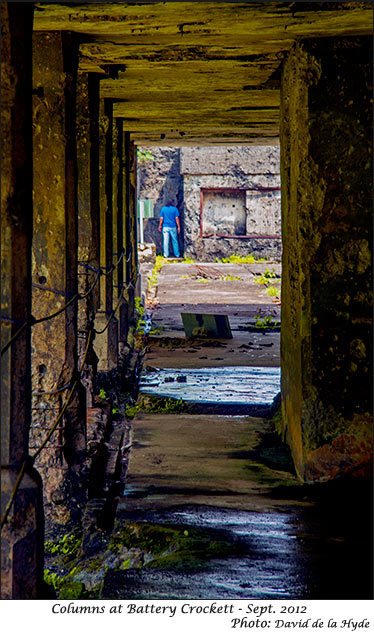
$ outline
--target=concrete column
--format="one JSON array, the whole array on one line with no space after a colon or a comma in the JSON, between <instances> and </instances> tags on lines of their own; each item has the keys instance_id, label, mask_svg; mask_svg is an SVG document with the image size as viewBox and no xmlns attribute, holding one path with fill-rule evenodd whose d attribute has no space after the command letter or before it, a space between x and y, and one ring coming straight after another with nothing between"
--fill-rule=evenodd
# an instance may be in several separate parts
<instances>
[{"instance_id":1,"label":"concrete column","mask_svg":"<svg viewBox=\"0 0 374 632\"><path fill-rule=\"evenodd\" d=\"M372 451L371 428L372 396L371 374L372 338L372 285L371 262L372 240L372 168L371 149L372 135L371 72L372 54L370 38L334 39L307 41L297 44L289 55L283 70L281 106L281 151L283 262L282 307L282 415L285 434L290 445L298 474L305 481L322 481L345 475L359 476L369 473Z\"/></svg>"},{"instance_id":2,"label":"concrete column","mask_svg":"<svg viewBox=\"0 0 374 632\"><path fill-rule=\"evenodd\" d=\"M99 270L99 134L99 80L97 76L86 73L79 73L77 84L77 154L78 176L78 289L80 294L85 295L94 284L97 278L95 270ZM86 350L88 334L93 325L96 312L99 307L100 278L91 293L78 303L78 348L79 364L81 365ZM94 381L98 360L94 351L92 338L88 351L86 361L81 378L87 392L87 406L92 408L93 402Z\"/></svg>"},{"instance_id":3,"label":"concrete column","mask_svg":"<svg viewBox=\"0 0 374 632\"><path fill-rule=\"evenodd\" d=\"M99 131L99 178L100 200L100 267L105 273L101 280L100 287L100 309L95 316L95 326L96 334L94 344L94 348L98 358L98 371L107 371L116 368L118 364L118 319L113 313L113 271L111 271L114 259L113 254L113 152L112 103L108 100L100 100Z\"/></svg>"},{"instance_id":4,"label":"concrete column","mask_svg":"<svg viewBox=\"0 0 374 632\"><path fill-rule=\"evenodd\" d=\"M2 356L1 361L1 512L2 518L13 493L20 468L28 454L28 441L31 413L30 326L26 326L10 346L5 347L31 317L31 276L32 204L32 67L31 63L33 12L33 4L22 4L22 9L11 3L1 3L1 74L2 78L1 143L2 182L1 191L1 304L2 308L1 341ZM41 479L33 468L27 467L1 532L1 583L3 599L39 599L43 573L43 516Z\"/></svg>"},{"instance_id":5,"label":"concrete column","mask_svg":"<svg viewBox=\"0 0 374 632\"><path fill-rule=\"evenodd\" d=\"M114 164L114 192L113 201L115 209L116 220L115 224L117 251L118 253L125 252L116 270L115 285L115 299L117 302L121 296L122 300L118 310L118 327L119 349L119 359L123 358L126 350L128 331L128 305L124 295L125 280L126 274L126 261L127 255L126 250L125 231L125 217L126 213L124 191L125 187L124 176L124 166L123 162L124 144L123 126L121 118L114 121L114 140L113 149L115 157Z\"/></svg>"},{"instance_id":6,"label":"concrete column","mask_svg":"<svg viewBox=\"0 0 374 632\"><path fill-rule=\"evenodd\" d=\"M43 318L59 310L77 294L77 174L76 151L76 79L78 59L78 48L72 35L63 33L45 33L33 35L33 72L35 89L33 117L34 139L34 226L32 275L33 285L32 314L37 318ZM66 399L69 388L64 388L77 381L77 301L75 300L59 316L34 326L32 334L33 418L30 447L33 451L38 448L57 417ZM85 456L85 418L86 412L85 391L79 381L58 429L37 459L37 466L43 477L46 516L54 522L65 523L79 507L73 505L72 472Z\"/></svg>"},{"instance_id":7,"label":"concrete column","mask_svg":"<svg viewBox=\"0 0 374 632\"><path fill-rule=\"evenodd\" d=\"M132 285L127 290L125 294L128 306L128 321L129 327L134 327L135 323L134 297L136 296L136 287L138 283L137 256L137 206L136 183L136 148L130 137L129 133L125 131L124 140L125 189L126 217L125 225L126 241L126 251L128 260L126 266L126 286L132 281Z\"/></svg>"}]
</instances>

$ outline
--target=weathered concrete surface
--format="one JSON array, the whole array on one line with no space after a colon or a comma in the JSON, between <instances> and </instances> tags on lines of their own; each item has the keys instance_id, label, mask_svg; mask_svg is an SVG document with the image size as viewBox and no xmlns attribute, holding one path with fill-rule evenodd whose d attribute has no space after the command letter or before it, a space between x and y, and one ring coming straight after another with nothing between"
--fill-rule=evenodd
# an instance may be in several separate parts
<instances>
[{"instance_id":1,"label":"weathered concrete surface","mask_svg":"<svg viewBox=\"0 0 374 632\"><path fill-rule=\"evenodd\" d=\"M279 69L285 56L295 42L303 37L311 37L372 34L372 10L369 2L280 4L276 3L189 3L157 2L150 4L115 3L81 4L77 8L60 4L42 4L35 13L35 30L65 30L86 34L90 40L82 45L81 69L85 71L101 73L104 77L103 96L117 100L114 113L125 120L127 129L134 130L133 138L142 146L149 141L155 143L211 143L277 143L279 120Z\"/></svg>"},{"instance_id":2,"label":"weathered concrete surface","mask_svg":"<svg viewBox=\"0 0 374 632\"><path fill-rule=\"evenodd\" d=\"M100 99L99 122L99 184L100 206L100 224L99 228L100 240L100 266L104 273L100 281L100 308L95 315L95 329L97 333L94 340L94 349L98 359L98 371L107 371L116 368L118 361L118 322L117 317L112 315L113 305L113 239L114 234L113 223L113 125L112 104Z\"/></svg>"},{"instance_id":3,"label":"weathered concrete surface","mask_svg":"<svg viewBox=\"0 0 374 632\"><path fill-rule=\"evenodd\" d=\"M32 76L32 67L29 61L31 46L32 20L33 14L32 8L27 10L18 23L15 8L4 3L1 7L2 30L1 49L2 92L1 125L2 140L1 149L2 173L1 198L1 350L7 345L23 324L29 320L31 312L31 246L32 224L32 100L31 94ZM28 453L28 434L30 422L30 401L31 379L30 352L30 327L26 327L1 358L1 445L2 465L19 465ZM27 56L28 62L24 64L23 55Z\"/></svg>"},{"instance_id":4,"label":"weathered concrete surface","mask_svg":"<svg viewBox=\"0 0 374 632\"><path fill-rule=\"evenodd\" d=\"M139 164L139 198L153 199L155 219L144 219L144 240L156 244L158 253L162 253L162 242L158 227L158 215L162 205L170 203L177 205L180 211L182 253L202 261L210 261L230 255L234 252L241 255L253 254L258 257L267 257L279 261L281 256L280 179L279 148L254 146L246 147L210 147L157 148L144 146L154 157ZM264 239L265 235L277 237Z\"/></svg>"},{"instance_id":5,"label":"weathered concrete surface","mask_svg":"<svg viewBox=\"0 0 374 632\"><path fill-rule=\"evenodd\" d=\"M285 504L281 499L271 499L265 495L276 484L299 484L293 474L282 467L272 470L267 467L252 463L242 455L248 455L258 446L262 432L269 432L273 422L247 417L222 417L214 415L167 415L142 413L132 422L131 439L132 446L126 479L125 496L119 506L127 511L146 510L190 503L259 511L270 511Z\"/></svg>"},{"instance_id":6,"label":"weathered concrete surface","mask_svg":"<svg viewBox=\"0 0 374 632\"><path fill-rule=\"evenodd\" d=\"M291 599L370 599L372 594L372 559L366 554L371 547L370 490L368 486L336 486L315 488L301 484L289 468L288 456L275 434L272 422L246 417L163 415L142 414L133 423L131 453L125 494L118 507L115 532L119 542L122 532L130 527L137 536L133 540L133 563L127 562L126 570L108 569L101 592L101 598L130 599ZM165 528L183 530L184 543L170 548L166 540L164 554L156 561L153 556L155 538L160 543ZM222 540L238 547L209 553L207 548ZM194 546L195 527L207 538L204 551ZM165 534L169 541L174 531Z\"/></svg>"},{"instance_id":7,"label":"weathered concrete surface","mask_svg":"<svg viewBox=\"0 0 374 632\"><path fill-rule=\"evenodd\" d=\"M299 475L308 481L323 480L345 475L370 475L372 455L372 383L371 370L372 342L372 276L371 272L372 242L372 94L369 88L372 64L371 40L354 39L308 41L297 45L288 58L283 73L281 131L283 193L282 197L283 233L287 235L284 246L282 301L282 397L284 430L292 450Z\"/></svg>"},{"instance_id":8,"label":"weathered concrete surface","mask_svg":"<svg viewBox=\"0 0 374 632\"><path fill-rule=\"evenodd\" d=\"M51 34L33 34L33 81L37 92L33 98L34 170L33 174L34 194L34 219L32 265L33 297L32 308L35 318L47 317L64 307L77 293L77 216L76 125L76 79L78 63L78 48L72 41L69 35L55 33ZM34 326L32 331L33 415L29 446L32 454L38 449L58 415L67 395L66 387L74 382L77 369L77 301L75 300L57 316ZM43 477L46 516L53 521L65 523L72 517L67 505L68 495L73 492L74 485L69 486L69 467L76 466L85 455L85 390L79 381L61 422L60 427L37 459L36 464Z\"/></svg>"},{"instance_id":9,"label":"weathered concrete surface","mask_svg":"<svg viewBox=\"0 0 374 632\"><path fill-rule=\"evenodd\" d=\"M98 124L99 104L99 80L95 77L90 77L88 73L78 73L77 84L77 172L78 228L78 290L81 295L89 294L78 303L78 327L80 335L78 341L78 354L81 365L87 348L88 333L93 324L96 311L99 306L99 281L90 293L88 293L96 278L96 273L88 267L98 270L99 266L99 128ZM93 403L94 380L96 373L98 359L93 349L93 342L91 338L81 378L86 389L87 401L87 406L91 407Z\"/></svg>"},{"instance_id":10,"label":"weathered concrete surface","mask_svg":"<svg viewBox=\"0 0 374 632\"><path fill-rule=\"evenodd\" d=\"M1 3L1 138L1 159L2 171L1 194L1 350L30 318L31 312L31 247L33 211L32 196L32 68L31 62L33 5L25 5L21 14L18 7L9 3ZM40 599L43 568L43 527L42 482L37 472L30 466L24 474L17 492L17 496L1 529L1 599ZM2 520L15 487L21 465L28 454L28 438L31 419L31 390L30 327L25 327L22 332L2 355L1 360L1 512Z\"/></svg>"},{"instance_id":11,"label":"weathered concrete surface","mask_svg":"<svg viewBox=\"0 0 374 632\"><path fill-rule=\"evenodd\" d=\"M152 322L155 332L150 334L147 354L145 360L145 366L156 367L250 366L279 366L280 332L265 332L244 330L249 323L254 324L256 314L262 317L270 316L276 321L280 322L280 306L266 292L263 285L254 283L255 274L261 274L267 267L274 268L278 275L281 267L277 264L192 264L168 263L162 267L158 279L157 298L158 304L152 315ZM227 314L233 335L232 339L206 342L186 340L182 321L181 312ZM230 277L240 277L240 280L221 280Z\"/></svg>"},{"instance_id":12,"label":"weathered concrete surface","mask_svg":"<svg viewBox=\"0 0 374 632\"><path fill-rule=\"evenodd\" d=\"M181 151L181 171L182 175L210 175L233 176L238 177L238 175L263 175L272 176L280 173L280 158L279 147L275 146L262 147L251 146L245 147L234 146L230 147L184 147Z\"/></svg>"}]
</instances>

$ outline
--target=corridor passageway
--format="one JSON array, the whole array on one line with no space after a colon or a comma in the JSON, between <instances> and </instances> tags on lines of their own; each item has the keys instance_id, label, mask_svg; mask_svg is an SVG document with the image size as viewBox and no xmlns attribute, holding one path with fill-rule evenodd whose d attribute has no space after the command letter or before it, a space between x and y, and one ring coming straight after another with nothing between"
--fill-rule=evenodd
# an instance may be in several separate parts
<instances>
[{"instance_id":1,"label":"corridor passageway","mask_svg":"<svg viewBox=\"0 0 374 632\"><path fill-rule=\"evenodd\" d=\"M370 534L370 512L363 503L361 486L343 487L334 484L322 490L314 490L302 484L296 475L290 455L279 436L279 406L270 406L281 385L275 383L269 404L258 406L249 403L258 389L264 402L263 382L266 378L258 369L279 367L280 332L255 328L255 315L279 317L280 309L266 292L255 283L253 272L266 269L272 263L242 264L175 263L166 261L160 271L150 333L144 358L137 411L131 423L129 460L124 485L124 495L118 504L113 533L120 551L121 540L134 549L125 572L119 567L107 572L102 580L101 597L108 599L299 599L370 598L372 587L370 568L364 561L363 542ZM181 319L182 312L228 314L233 338L186 338ZM188 387L198 369L203 369L202 397L195 386ZM342 492L347 506L356 511L354 520L342 516ZM215 386L214 375L229 365L232 370ZM210 282L200 284L196 274L210 276ZM254 381L248 380L243 368L254 371ZM229 275L240 275L241 280L221 281ZM240 399L241 388L248 393L246 398Z\"/></svg>"},{"instance_id":2,"label":"corridor passageway","mask_svg":"<svg viewBox=\"0 0 374 632\"><path fill-rule=\"evenodd\" d=\"M339 486L332 507L353 540L337 533L335 542L354 542L359 559L369 559L367 537L360 537L350 518L368 510L371 504L372 454L372 2L153 2L83 3L1 3L2 140L1 329L2 430L1 461L2 597L6 599L37 599L46 596L45 554L67 537L75 554L86 555L88 523L98 535L110 531L119 494L117 468L128 457L128 404L134 405L143 353L137 330L138 309L143 291L138 253L137 202L138 151L142 147L200 147L200 162L216 170L213 147L258 146L279 147L282 208L282 292L280 349L281 384L280 441L290 454L297 489L305 484L312 494L328 499L330 486ZM248 342L237 353L228 339L226 347L174 351L154 343L145 364L185 356L218 367L223 349L243 367L249 367L254 355L270 361L278 343L265 335L272 347ZM217 190L194 179L194 192L209 209L209 217L188 218L193 229L187 230L182 216L182 236L188 232L198 265L220 234L210 232ZM246 196L241 186L233 185L224 201L238 204L241 225L224 237L233 250L239 241L241 253L251 255L261 235L251 234L252 224L244 222ZM235 167L238 178L252 173L251 191L267 190L267 175L254 163ZM245 283L242 297L227 301L238 308L231 316L233 329L242 324L242 306L249 305ZM348 584L359 597L368 593L357 577L354 559ZM173 309L166 308L170 321L159 311L165 325L173 327ZM337 579L337 598L347 594ZM326 585L320 572L316 592ZM371 521L362 516L363 525L371 529ZM162 274L173 274L172 263ZM194 170L184 170L185 182ZM233 438L232 452L240 448ZM342 569L338 557L334 572Z\"/></svg>"}]
</instances>

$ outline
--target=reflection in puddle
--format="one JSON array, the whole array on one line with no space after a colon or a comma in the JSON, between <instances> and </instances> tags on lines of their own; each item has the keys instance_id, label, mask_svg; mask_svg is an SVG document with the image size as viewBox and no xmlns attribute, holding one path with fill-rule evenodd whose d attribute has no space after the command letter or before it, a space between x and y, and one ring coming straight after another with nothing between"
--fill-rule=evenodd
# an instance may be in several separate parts
<instances>
[{"instance_id":1,"label":"reflection in puddle","mask_svg":"<svg viewBox=\"0 0 374 632\"><path fill-rule=\"evenodd\" d=\"M173 369L169 368L159 369L142 375L140 386L140 392L145 394L176 398L191 402L224 403L271 404L274 398L280 390L280 383L281 371L280 367L243 367L214 367L194 369Z\"/></svg>"}]
</instances>

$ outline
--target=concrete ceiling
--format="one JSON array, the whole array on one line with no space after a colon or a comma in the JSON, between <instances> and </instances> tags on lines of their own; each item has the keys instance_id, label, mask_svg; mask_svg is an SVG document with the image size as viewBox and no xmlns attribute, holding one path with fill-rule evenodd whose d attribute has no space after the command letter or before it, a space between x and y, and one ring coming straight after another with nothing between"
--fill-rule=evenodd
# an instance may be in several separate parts
<instances>
[{"instance_id":1,"label":"concrete ceiling","mask_svg":"<svg viewBox=\"0 0 374 632\"><path fill-rule=\"evenodd\" d=\"M80 42L80 71L98 73L103 77L100 83L102 96L114 100L114 115L122 118L127 129L138 144L189 144L240 143L273 144L278 142L281 65L283 58L297 39L316 37L371 35L373 25L372 2L224 2L63 3L51 4L42 2L35 5L34 31L72 31L78 34Z\"/></svg>"}]
</instances>

